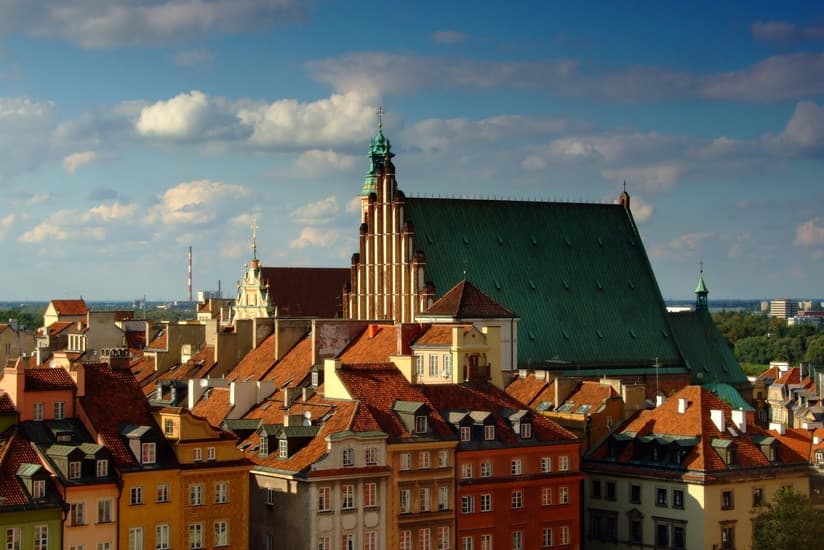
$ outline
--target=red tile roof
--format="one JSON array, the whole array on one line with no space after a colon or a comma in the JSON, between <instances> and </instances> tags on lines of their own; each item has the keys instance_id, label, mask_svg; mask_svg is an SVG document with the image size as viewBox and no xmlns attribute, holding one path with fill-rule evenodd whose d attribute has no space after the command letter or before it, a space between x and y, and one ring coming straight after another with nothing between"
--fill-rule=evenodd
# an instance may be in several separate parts
<instances>
[{"instance_id":1,"label":"red tile roof","mask_svg":"<svg viewBox=\"0 0 824 550\"><path fill-rule=\"evenodd\" d=\"M66 315L75 316L87 314L88 310L86 302L80 298L75 300L52 300L51 303L56 311L61 315Z\"/></svg>"},{"instance_id":2,"label":"red tile roof","mask_svg":"<svg viewBox=\"0 0 824 550\"><path fill-rule=\"evenodd\" d=\"M427 329L414 341L412 345L438 345L442 346L447 345L451 345L452 341L452 328L458 325L446 324L434 324ZM471 325L461 325L465 330L471 327Z\"/></svg>"},{"instance_id":3,"label":"red tile roof","mask_svg":"<svg viewBox=\"0 0 824 550\"><path fill-rule=\"evenodd\" d=\"M775 383L782 384L801 384L800 368L796 367L790 367L785 373L775 380Z\"/></svg>"},{"instance_id":4,"label":"red tile roof","mask_svg":"<svg viewBox=\"0 0 824 550\"><path fill-rule=\"evenodd\" d=\"M512 311L501 305L470 282L465 279L448 291L427 310L424 315L444 316L455 319L508 318L517 317Z\"/></svg>"},{"instance_id":5,"label":"red tile roof","mask_svg":"<svg viewBox=\"0 0 824 550\"><path fill-rule=\"evenodd\" d=\"M0 435L0 498L0 511L4 508L30 504L31 499L17 478L16 474L21 464L25 463L39 465L43 464L32 446L15 428Z\"/></svg>"},{"instance_id":6,"label":"red tile roof","mask_svg":"<svg viewBox=\"0 0 824 550\"><path fill-rule=\"evenodd\" d=\"M11 399L9 395L2 390L0 390L0 414L15 414L16 412L15 406Z\"/></svg>"},{"instance_id":7,"label":"red tile roof","mask_svg":"<svg viewBox=\"0 0 824 550\"><path fill-rule=\"evenodd\" d=\"M370 325L336 357L344 363L351 363L388 362L390 356L398 353L398 325Z\"/></svg>"},{"instance_id":8,"label":"red tile roof","mask_svg":"<svg viewBox=\"0 0 824 550\"><path fill-rule=\"evenodd\" d=\"M254 380L262 380L275 363L275 351L276 335L272 334L267 337L255 348L249 351L233 369L227 375L227 379L235 381Z\"/></svg>"},{"instance_id":9,"label":"red tile roof","mask_svg":"<svg viewBox=\"0 0 824 550\"><path fill-rule=\"evenodd\" d=\"M69 321L59 321L50 325L48 328L49 335L54 336L75 326L75 322Z\"/></svg>"},{"instance_id":10,"label":"red tile roof","mask_svg":"<svg viewBox=\"0 0 824 550\"><path fill-rule=\"evenodd\" d=\"M193 415L206 419L212 427L219 427L221 423L226 417L232 408L230 404L230 393L229 388L212 387L207 393L209 394L201 397L191 411Z\"/></svg>"},{"instance_id":11,"label":"red tile roof","mask_svg":"<svg viewBox=\"0 0 824 550\"><path fill-rule=\"evenodd\" d=\"M168 350L168 333L166 329L164 329L159 331L151 341L146 347L146 349L157 350Z\"/></svg>"},{"instance_id":12,"label":"red tile roof","mask_svg":"<svg viewBox=\"0 0 824 550\"><path fill-rule=\"evenodd\" d=\"M756 377L759 379L770 378L775 381L780 375L780 370L776 367L773 366L768 368L762 372Z\"/></svg>"},{"instance_id":13,"label":"red tile roof","mask_svg":"<svg viewBox=\"0 0 824 550\"><path fill-rule=\"evenodd\" d=\"M505 389L506 393L518 401L529 406L534 407L543 400L554 401L554 392L552 384L547 384L546 380L537 378L533 372L525 377L520 377L513 380ZM551 395L550 399L537 399L551 389Z\"/></svg>"},{"instance_id":14,"label":"red tile roof","mask_svg":"<svg viewBox=\"0 0 824 550\"><path fill-rule=\"evenodd\" d=\"M153 357L148 357L142 356L130 362L130 369L138 382L141 386L146 384L152 376L158 374L155 370L155 361Z\"/></svg>"},{"instance_id":15,"label":"red tile roof","mask_svg":"<svg viewBox=\"0 0 824 550\"><path fill-rule=\"evenodd\" d=\"M620 397L611 385L601 383L597 381L582 381L578 387L572 394L568 396L564 403L572 403L578 406L583 405L590 405L593 410L600 406L606 399ZM561 404L555 404L556 408Z\"/></svg>"},{"instance_id":16,"label":"red tile roof","mask_svg":"<svg viewBox=\"0 0 824 550\"><path fill-rule=\"evenodd\" d=\"M198 352L194 354L184 363L173 367L159 375L145 381L143 385L143 390L146 395L150 395L156 391L159 380L184 380L206 378L208 373L216 366L214 346L205 345Z\"/></svg>"},{"instance_id":17,"label":"red tile roof","mask_svg":"<svg viewBox=\"0 0 824 550\"><path fill-rule=\"evenodd\" d=\"M264 283L268 283L271 303L277 307L277 317L304 317L337 318L342 316L341 304L343 287L350 277L350 269L345 268L269 267L261 269L261 278Z\"/></svg>"},{"instance_id":18,"label":"red tile roof","mask_svg":"<svg viewBox=\"0 0 824 550\"><path fill-rule=\"evenodd\" d=\"M74 389L75 385L73 379L65 369L61 368L38 368L34 369L27 369L24 371L25 375L25 391L48 391L64 389Z\"/></svg>"},{"instance_id":19,"label":"red tile roof","mask_svg":"<svg viewBox=\"0 0 824 550\"><path fill-rule=\"evenodd\" d=\"M136 350L143 350L146 346L146 336L145 331L126 331L125 336L126 345L131 349Z\"/></svg>"}]
</instances>

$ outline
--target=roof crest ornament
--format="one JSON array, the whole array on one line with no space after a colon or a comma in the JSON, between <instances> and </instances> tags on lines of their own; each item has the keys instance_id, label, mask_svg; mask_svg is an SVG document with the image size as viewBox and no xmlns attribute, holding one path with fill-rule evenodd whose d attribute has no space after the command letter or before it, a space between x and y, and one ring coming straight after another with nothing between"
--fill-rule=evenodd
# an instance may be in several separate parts
<instances>
[{"instance_id":1,"label":"roof crest ornament","mask_svg":"<svg viewBox=\"0 0 824 550\"><path fill-rule=\"evenodd\" d=\"M256 253L256 235L258 227L257 223L255 218L254 217L251 225L252 233L252 243L253 259L257 260Z\"/></svg>"}]
</instances>

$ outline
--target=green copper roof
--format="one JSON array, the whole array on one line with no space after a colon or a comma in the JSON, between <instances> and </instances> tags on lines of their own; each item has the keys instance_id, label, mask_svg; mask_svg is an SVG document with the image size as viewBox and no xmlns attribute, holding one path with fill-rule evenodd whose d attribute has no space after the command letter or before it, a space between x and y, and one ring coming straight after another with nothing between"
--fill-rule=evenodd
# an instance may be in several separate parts
<instances>
[{"instance_id":1,"label":"green copper roof","mask_svg":"<svg viewBox=\"0 0 824 550\"><path fill-rule=\"evenodd\" d=\"M695 290L696 295L697 294L708 294L708 290L705 284L703 277L703 275L700 275L698 284Z\"/></svg>"},{"instance_id":2,"label":"green copper roof","mask_svg":"<svg viewBox=\"0 0 824 550\"><path fill-rule=\"evenodd\" d=\"M755 410L750 404L745 401L738 391L731 385L723 383L714 384L714 383L703 384L703 388L713 393L728 404L734 409L738 409L746 411L753 411Z\"/></svg>"},{"instance_id":3,"label":"green copper roof","mask_svg":"<svg viewBox=\"0 0 824 550\"><path fill-rule=\"evenodd\" d=\"M360 194L362 196L367 196L371 193L377 191L377 176L376 178L377 167L383 164L385 158L395 156L391 151L391 142L383 135L381 126L379 126L375 137L371 139L368 155L370 159L370 167L364 179L364 182Z\"/></svg>"},{"instance_id":4,"label":"green copper roof","mask_svg":"<svg viewBox=\"0 0 824 550\"><path fill-rule=\"evenodd\" d=\"M496 301L519 316L518 333L519 364L539 367L547 360L570 363L569 368L591 365L612 373L611 368L653 366L657 357L663 366L683 366L682 360L671 333L664 304L642 243L631 217L623 205L418 198L409 197L406 201L406 216L415 223L415 248L425 253L427 262L426 277L435 284L439 296L465 277Z\"/></svg>"},{"instance_id":5,"label":"green copper roof","mask_svg":"<svg viewBox=\"0 0 824 550\"><path fill-rule=\"evenodd\" d=\"M726 342L716 326L707 310L675 312L669 314L671 325L685 361L692 372L693 383L700 384L724 383L735 385L747 383L747 378Z\"/></svg>"}]
</instances>

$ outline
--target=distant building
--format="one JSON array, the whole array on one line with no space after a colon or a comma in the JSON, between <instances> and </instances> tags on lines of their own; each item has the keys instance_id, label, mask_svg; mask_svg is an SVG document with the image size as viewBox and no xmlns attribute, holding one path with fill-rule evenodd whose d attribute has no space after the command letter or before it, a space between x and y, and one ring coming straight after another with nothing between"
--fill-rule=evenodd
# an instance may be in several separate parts
<instances>
[{"instance_id":1,"label":"distant building","mask_svg":"<svg viewBox=\"0 0 824 550\"><path fill-rule=\"evenodd\" d=\"M783 299L775 299L770 301L770 305L769 316L771 317L785 319L795 316L798 310L798 305L795 301L785 298Z\"/></svg>"}]
</instances>

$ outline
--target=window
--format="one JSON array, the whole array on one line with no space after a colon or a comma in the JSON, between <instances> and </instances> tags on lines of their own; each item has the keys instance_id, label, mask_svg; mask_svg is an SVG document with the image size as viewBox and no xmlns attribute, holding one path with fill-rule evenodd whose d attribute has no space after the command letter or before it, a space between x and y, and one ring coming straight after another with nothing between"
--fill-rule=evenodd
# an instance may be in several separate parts
<instances>
[{"instance_id":1,"label":"window","mask_svg":"<svg viewBox=\"0 0 824 550\"><path fill-rule=\"evenodd\" d=\"M461 426L460 429L460 439L462 442L466 442L471 440L471 427L467 426Z\"/></svg>"},{"instance_id":2,"label":"window","mask_svg":"<svg viewBox=\"0 0 824 550\"><path fill-rule=\"evenodd\" d=\"M199 484L191 484L189 487L189 505L198 506L203 504L202 492L203 494L203 486Z\"/></svg>"},{"instance_id":3,"label":"window","mask_svg":"<svg viewBox=\"0 0 824 550\"><path fill-rule=\"evenodd\" d=\"M400 532L399 544L400 550L412 550L412 536L410 530L404 530Z\"/></svg>"},{"instance_id":4,"label":"window","mask_svg":"<svg viewBox=\"0 0 824 550\"><path fill-rule=\"evenodd\" d=\"M488 493L480 495L480 512L488 512L492 511L492 495Z\"/></svg>"},{"instance_id":5,"label":"window","mask_svg":"<svg viewBox=\"0 0 824 550\"><path fill-rule=\"evenodd\" d=\"M561 526L560 529L560 541L559 541L561 545L568 545L570 542L570 533L569 526Z\"/></svg>"},{"instance_id":6,"label":"window","mask_svg":"<svg viewBox=\"0 0 824 550\"><path fill-rule=\"evenodd\" d=\"M438 508L441 511L449 509L449 485L439 485Z\"/></svg>"},{"instance_id":7,"label":"window","mask_svg":"<svg viewBox=\"0 0 824 550\"><path fill-rule=\"evenodd\" d=\"M319 487L318 496L318 511L322 512L331 511L331 488L327 486Z\"/></svg>"},{"instance_id":8,"label":"window","mask_svg":"<svg viewBox=\"0 0 824 550\"><path fill-rule=\"evenodd\" d=\"M341 508L345 510L352 509L355 507L354 485L350 484L343 484L341 492Z\"/></svg>"},{"instance_id":9,"label":"window","mask_svg":"<svg viewBox=\"0 0 824 550\"><path fill-rule=\"evenodd\" d=\"M640 519L630 519L630 542L633 544L637 544L639 545L643 544L643 534L642 523Z\"/></svg>"},{"instance_id":10,"label":"window","mask_svg":"<svg viewBox=\"0 0 824 550\"><path fill-rule=\"evenodd\" d=\"M684 509L684 497L683 490L673 490L673 508Z\"/></svg>"},{"instance_id":11,"label":"window","mask_svg":"<svg viewBox=\"0 0 824 550\"><path fill-rule=\"evenodd\" d=\"M399 492L400 513L411 513L411 489L401 489Z\"/></svg>"},{"instance_id":12,"label":"window","mask_svg":"<svg viewBox=\"0 0 824 550\"><path fill-rule=\"evenodd\" d=\"M194 448L193 451L193 461L196 462L202 462L202 449L200 448Z\"/></svg>"},{"instance_id":13,"label":"window","mask_svg":"<svg viewBox=\"0 0 824 550\"><path fill-rule=\"evenodd\" d=\"M551 487L543 487L541 493L541 502L542 506L548 506L552 505L552 491Z\"/></svg>"},{"instance_id":14,"label":"window","mask_svg":"<svg viewBox=\"0 0 824 550\"><path fill-rule=\"evenodd\" d=\"M354 466L354 448L344 448L342 451L342 462L344 466Z\"/></svg>"},{"instance_id":15,"label":"window","mask_svg":"<svg viewBox=\"0 0 824 550\"><path fill-rule=\"evenodd\" d=\"M99 459L101 460L96 460L96 477L100 478L108 476L108 460L104 459Z\"/></svg>"},{"instance_id":16,"label":"window","mask_svg":"<svg viewBox=\"0 0 824 550\"><path fill-rule=\"evenodd\" d=\"M480 463L480 477L492 477L492 461L485 461Z\"/></svg>"},{"instance_id":17,"label":"window","mask_svg":"<svg viewBox=\"0 0 824 550\"><path fill-rule=\"evenodd\" d=\"M722 525L721 536L721 550L731 550L735 548L735 530L734 525Z\"/></svg>"},{"instance_id":18,"label":"window","mask_svg":"<svg viewBox=\"0 0 824 550\"><path fill-rule=\"evenodd\" d=\"M6 550L21 550L21 528L18 527L6 528L5 544L6 542Z\"/></svg>"},{"instance_id":19,"label":"window","mask_svg":"<svg viewBox=\"0 0 824 550\"><path fill-rule=\"evenodd\" d=\"M667 489L663 488L656 488L656 506L667 506L668 502Z\"/></svg>"},{"instance_id":20,"label":"window","mask_svg":"<svg viewBox=\"0 0 824 550\"><path fill-rule=\"evenodd\" d=\"M656 539L655 541L657 546L669 547L669 542L670 528L669 524L661 523L656 523Z\"/></svg>"},{"instance_id":21,"label":"window","mask_svg":"<svg viewBox=\"0 0 824 550\"><path fill-rule=\"evenodd\" d=\"M606 499L611 501L615 501L617 496L616 493L616 481L606 481Z\"/></svg>"},{"instance_id":22,"label":"window","mask_svg":"<svg viewBox=\"0 0 824 550\"><path fill-rule=\"evenodd\" d=\"M34 528L34 535L33 546L34 550L48 550L48 525L36 525Z\"/></svg>"},{"instance_id":23,"label":"window","mask_svg":"<svg viewBox=\"0 0 824 550\"><path fill-rule=\"evenodd\" d=\"M150 442L141 444L141 464L154 464L156 461L156 444L153 442Z\"/></svg>"},{"instance_id":24,"label":"window","mask_svg":"<svg viewBox=\"0 0 824 550\"><path fill-rule=\"evenodd\" d=\"M638 484L631 484L630 491L630 502L632 503L641 504L641 486Z\"/></svg>"},{"instance_id":25,"label":"window","mask_svg":"<svg viewBox=\"0 0 824 550\"><path fill-rule=\"evenodd\" d=\"M551 547L553 543L552 532L552 528L543 528L542 533L542 546L546 548L547 547Z\"/></svg>"},{"instance_id":26,"label":"window","mask_svg":"<svg viewBox=\"0 0 824 550\"><path fill-rule=\"evenodd\" d=\"M268 450L268 436L261 436L259 440L259 456L268 456L269 451Z\"/></svg>"},{"instance_id":27,"label":"window","mask_svg":"<svg viewBox=\"0 0 824 550\"><path fill-rule=\"evenodd\" d=\"M136 505L143 504L143 494L142 487L139 486L130 488L130 505Z\"/></svg>"},{"instance_id":28,"label":"window","mask_svg":"<svg viewBox=\"0 0 824 550\"><path fill-rule=\"evenodd\" d=\"M225 520L219 520L214 522L214 534L215 546L227 546L229 542L228 522Z\"/></svg>"},{"instance_id":29,"label":"window","mask_svg":"<svg viewBox=\"0 0 824 550\"><path fill-rule=\"evenodd\" d=\"M106 542L101 542L97 544L97 550L112 550L112 546L110 541L104 541Z\"/></svg>"},{"instance_id":30,"label":"window","mask_svg":"<svg viewBox=\"0 0 824 550\"><path fill-rule=\"evenodd\" d=\"M267 506L273 506L275 503L275 497L276 493L275 489L271 488L267 488L266 491L266 497L265 502Z\"/></svg>"},{"instance_id":31,"label":"window","mask_svg":"<svg viewBox=\"0 0 824 550\"><path fill-rule=\"evenodd\" d=\"M434 354L430 354L429 377L434 377L438 376L438 357Z\"/></svg>"},{"instance_id":32,"label":"window","mask_svg":"<svg viewBox=\"0 0 824 550\"><path fill-rule=\"evenodd\" d=\"M598 499L602 498L602 485L601 480L597 479L593 479L591 482L591 498Z\"/></svg>"},{"instance_id":33,"label":"window","mask_svg":"<svg viewBox=\"0 0 824 550\"><path fill-rule=\"evenodd\" d=\"M318 543L318 550L331 550L331 542L330 537L324 536L319 538ZM267 550L273 550L274 545L273 538L270 546L267 545ZM272 537L272 535L267 535L267 537Z\"/></svg>"},{"instance_id":34,"label":"window","mask_svg":"<svg viewBox=\"0 0 824 550\"><path fill-rule=\"evenodd\" d=\"M431 457L430 452L426 451L420 451L419 454L419 468L423 469L427 469L431 468Z\"/></svg>"},{"instance_id":35,"label":"window","mask_svg":"<svg viewBox=\"0 0 824 550\"><path fill-rule=\"evenodd\" d=\"M540 471L543 473L547 473L552 471L552 462L551 457L542 457L540 464Z\"/></svg>"},{"instance_id":36,"label":"window","mask_svg":"<svg viewBox=\"0 0 824 550\"><path fill-rule=\"evenodd\" d=\"M532 436L532 427L530 422L522 422L520 425L520 437L524 439L530 439Z\"/></svg>"},{"instance_id":37,"label":"window","mask_svg":"<svg viewBox=\"0 0 824 550\"><path fill-rule=\"evenodd\" d=\"M423 375L424 373L424 365L423 356L418 354L415 358L416 364L416 374L419 375Z\"/></svg>"},{"instance_id":38,"label":"window","mask_svg":"<svg viewBox=\"0 0 824 550\"><path fill-rule=\"evenodd\" d=\"M228 502L228 482L215 482L215 497L214 502L218 504L223 504Z\"/></svg>"},{"instance_id":39,"label":"window","mask_svg":"<svg viewBox=\"0 0 824 550\"><path fill-rule=\"evenodd\" d=\"M442 468L448 467L450 463L449 456L449 450L440 450L438 456L438 466Z\"/></svg>"},{"instance_id":40,"label":"window","mask_svg":"<svg viewBox=\"0 0 824 550\"><path fill-rule=\"evenodd\" d=\"M512 531L512 550L523 550L523 531Z\"/></svg>"},{"instance_id":41,"label":"window","mask_svg":"<svg viewBox=\"0 0 824 550\"><path fill-rule=\"evenodd\" d=\"M278 455L280 459L286 459L289 457L289 453L288 440L286 439L278 439L279 447L279 455Z\"/></svg>"},{"instance_id":42,"label":"window","mask_svg":"<svg viewBox=\"0 0 824 550\"><path fill-rule=\"evenodd\" d=\"M522 473L522 463L521 459L513 459L511 462L511 474L514 476L523 474Z\"/></svg>"},{"instance_id":43,"label":"window","mask_svg":"<svg viewBox=\"0 0 824 550\"><path fill-rule=\"evenodd\" d=\"M677 525L673 527L673 548L676 550L685 550L686 546L685 539L685 526Z\"/></svg>"},{"instance_id":44,"label":"window","mask_svg":"<svg viewBox=\"0 0 824 550\"><path fill-rule=\"evenodd\" d=\"M44 498L46 494L46 484L45 480L33 480L33 499L39 499Z\"/></svg>"},{"instance_id":45,"label":"window","mask_svg":"<svg viewBox=\"0 0 824 550\"><path fill-rule=\"evenodd\" d=\"M474 513L474 496L461 496L461 512L464 514Z\"/></svg>"},{"instance_id":46,"label":"window","mask_svg":"<svg viewBox=\"0 0 824 550\"><path fill-rule=\"evenodd\" d=\"M61 401L54 402L54 419L60 420L65 418L65 402Z\"/></svg>"},{"instance_id":47,"label":"window","mask_svg":"<svg viewBox=\"0 0 824 550\"><path fill-rule=\"evenodd\" d=\"M169 486L165 483L161 483L156 486L156 503L164 503L169 501Z\"/></svg>"},{"instance_id":48,"label":"window","mask_svg":"<svg viewBox=\"0 0 824 550\"><path fill-rule=\"evenodd\" d=\"M437 528L437 546L438 550L448 550L450 546L450 528L447 526L442 526Z\"/></svg>"},{"instance_id":49,"label":"window","mask_svg":"<svg viewBox=\"0 0 824 550\"><path fill-rule=\"evenodd\" d=\"M734 509L733 491L723 491L722 494L721 510L729 510Z\"/></svg>"},{"instance_id":50,"label":"window","mask_svg":"<svg viewBox=\"0 0 824 550\"><path fill-rule=\"evenodd\" d=\"M365 534L364 546L364 550L377 550L377 531L367 531Z\"/></svg>"},{"instance_id":51,"label":"window","mask_svg":"<svg viewBox=\"0 0 824 550\"><path fill-rule=\"evenodd\" d=\"M481 546L481 550L493 550L492 541L492 534L482 534L480 537Z\"/></svg>"},{"instance_id":52,"label":"window","mask_svg":"<svg viewBox=\"0 0 824 550\"><path fill-rule=\"evenodd\" d=\"M167 524L158 524L155 529L155 550L166 550L170 548L170 526Z\"/></svg>"},{"instance_id":53,"label":"window","mask_svg":"<svg viewBox=\"0 0 824 550\"><path fill-rule=\"evenodd\" d=\"M400 456L400 470L411 470L411 453L402 453Z\"/></svg>"},{"instance_id":54,"label":"window","mask_svg":"<svg viewBox=\"0 0 824 550\"><path fill-rule=\"evenodd\" d=\"M428 433L428 417L424 415L416 415L415 418L415 433Z\"/></svg>"},{"instance_id":55,"label":"window","mask_svg":"<svg viewBox=\"0 0 824 550\"><path fill-rule=\"evenodd\" d=\"M216 459L216 448L214 447L207 447L207 460L211 461L215 461Z\"/></svg>"},{"instance_id":56,"label":"window","mask_svg":"<svg viewBox=\"0 0 824 550\"><path fill-rule=\"evenodd\" d=\"M763 488L753 488L753 507L763 506Z\"/></svg>"},{"instance_id":57,"label":"window","mask_svg":"<svg viewBox=\"0 0 824 550\"><path fill-rule=\"evenodd\" d=\"M319 384L319 372L314 370L311 374L311 385L316 388Z\"/></svg>"},{"instance_id":58,"label":"window","mask_svg":"<svg viewBox=\"0 0 824 550\"><path fill-rule=\"evenodd\" d=\"M68 477L71 480L77 480L81 478L81 461L72 461L67 465L69 466Z\"/></svg>"},{"instance_id":59,"label":"window","mask_svg":"<svg viewBox=\"0 0 824 550\"><path fill-rule=\"evenodd\" d=\"M141 527L137 527L135 528L130 528L128 535L128 550L143 550L143 531Z\"/></svg>"},{"instance_id":60,"label":"window","mask_svg":"<svg viewBox=\"0 0 824 550\"><path fill-rule=\"evenodd\" d=\"M568 504L569 502L569 490L567 486L563 486L559 488L559 504Z\"/></svg>"},{"instance_id":61,"label":"window","mask_svg":"<svg viewBox=\"0 0 824 550\"><path fill-rule=\"evenodd\" d=\"M558 466L559 464L559 471L569 471L569 457L565 455L559 457Z\"/></svg>"},{"instance_id":62,"label":"window","mask_svg":"<svg viewBox=\"0 0 824 550\"><path fill-rule=\"evenodd\" d=\"M38 421L42 421L44 418L44 410L45 406L43 402L35 402L33 405L33 420Z\"/></svg>"},{"instance_id":63,"label":"window","mask_svg":"<svg viewBox=\"0 0 824 550\"><path fill-rule=\"evenodd\" d=\"M523 508L523 494L522 490L513 490L511 494L511 504L512 509L519 509Z\"/></svg>"},{"instance_id":64,"label":"window","mask_svg":"<svg viewBox=\"0 0 824 550\"><path fill-rule=\"evenodd\" d=\"M203 548L203 525L200 523L193 523L189 525L189 549L198 549Z\"/></svg>"},{"instance_id":65,"label":"window","mask_svg":"<svg viewBox=\"0 0 824 550\"><path fill-rule=\"evenodd\" d=\"M419 490L419 512L427 512L431 510L431 492L430 488L426 487L421 487Z\"/></svg>"},{"instance_id":66,"label":"window","mask_svg":"<svg viewBox=\"0 0 824 550\"><path fill-rule=\"evenodd\" d=\"M98 503L97 519L97 523L108 523L112 521L112 501L107 499L105 500L99 500Z\"/></svg>"},{"instance_id":67,"label":"window","mask_svg":"<svg viewBox=\"0 0 824 550\"><path fill-rule=\"evenodd\" d=\"M431 536L429 528L423 528L418 531L419 550L431 550Z\"/></svg>"},{"instance_id":68,"label":"window","mask_svg":"<svg viewBox=\"0 0 824 550\"><path fill-rule=\"evenodd\" d=\"M473 550L473 538L470 536L464 536L461 540L461 550Z\"/></svg>"},{"instance_id":69,"label":"window","mask_svg":"<svg viewBox=\"0 0 824 550\"><path fill-rule=\"evenodd\" d=\"M464 479L471 479L472 477L472 463L463 463L461 466L461 477Z\"/></svg>"},{"instance_id":70,"label":"window","mask_svg":"<svg viewBox=\"0 0 824 550\"><path fill-rule=\"evenodd\" d=\"M375 482L366 482L364 485L364 500L363 507L373 507L377 506L377 486Z\"/></svg>"},{"instance_id":71,"label":"window","mask_svg":"<svg viewBox=\"0 0 824 550\"><path fill-rule=\"evenodd\" d=\"M168 418L164 420L164 434L169 436L174 434L174 421Z\"/></svg>"},{"instance_id":72,"label":"window","mask_svg":"<svg viewBox=\"0 0 824 550\"><path fill-rule=\"evenodd\" d=\"M81 525L85 525L85 503L74 503L70 505L70 525L75 526Z\"/></svg>"},{"instance_id":73,"label":"window","mask_svg":"<svg viewBox=\"0 0 824 550\"><path fill-rule=\"evenodd\" d=\"M373 447L365 448L364 456L366 465L375 465L378 463L377 452L377 448Z\"/></svg>"},{"instance_id":74,"label":"window","mask_svg":"<svg viewBox=\"0 0 824 550\"><path fill-rule=\"evenodd\" d=\"M451 355L445 353L443 356L443 373L442 373L444 377L451 377L452 366Z\"/></svg>"}]
</instances>

